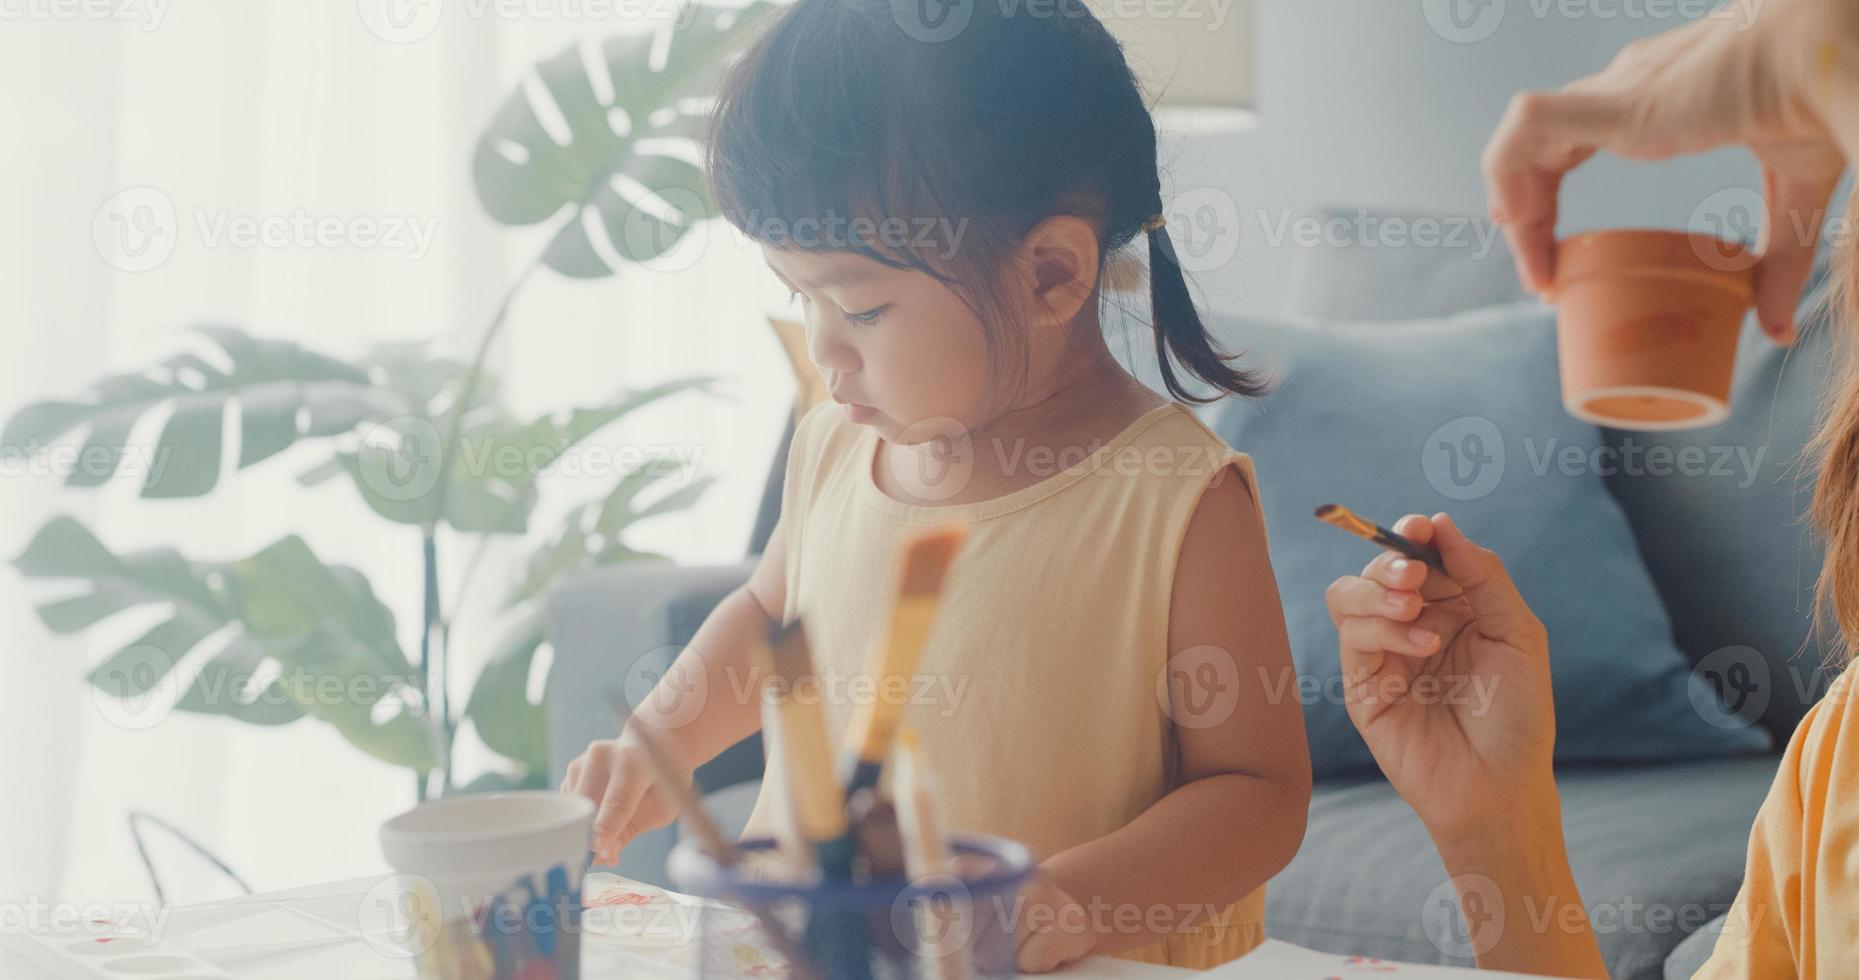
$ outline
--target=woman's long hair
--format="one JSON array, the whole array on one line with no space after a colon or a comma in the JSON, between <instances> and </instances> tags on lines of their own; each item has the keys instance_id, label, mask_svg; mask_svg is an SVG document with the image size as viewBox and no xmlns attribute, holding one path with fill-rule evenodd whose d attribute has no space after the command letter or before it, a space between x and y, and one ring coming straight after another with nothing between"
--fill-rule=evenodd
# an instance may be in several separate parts
<instances>
[{"instance_id":1,"label":"woman's long hair","mask_svg":"<svg viewBox=\"0 0 1859 980\"><path fill-rule=\"evenodd\" d=\"M1809 448L1819 467L1810 514L1826 545L1825 556L1816 586L1815 607L1817 627L1830 623L1839 630L1844 658L1850 660L1859 649L1859 350L1853 350L1859 331L1859 249L1848 235L1834 259L1836 272L1830 308L1836 311L1835 322L1845 322L1837 341L1842 368L1829 373L1834 389ZM1847 228L1859 226L1859 192L1849 202Z\"/></svg>"}]
</instances>

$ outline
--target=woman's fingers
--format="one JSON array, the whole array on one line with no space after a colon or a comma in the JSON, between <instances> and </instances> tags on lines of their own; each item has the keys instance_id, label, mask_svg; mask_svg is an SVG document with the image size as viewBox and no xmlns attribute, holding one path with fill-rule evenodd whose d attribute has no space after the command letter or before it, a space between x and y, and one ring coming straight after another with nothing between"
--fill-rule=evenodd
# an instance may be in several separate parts
<instances>
[{"instance_id":1,"label":"woman's fingers","mask_svg":"<svg viewBox=\"0 0 1859 980\"><path fill-rule=\"evenodd\" d=\"M1493 552L1470 541L1446 513L1434 515L1435 541L1447 573L1463 592L1476 619L1485 633L1525 649L1547 649L1543 628L1513 583L1501 559Z\"/></svg>"},{"instance_id":2,"label":"woman's fingers","mask_svg":"<svg viewBox=\"0 0 1859 980\"><path fill-rule=\"evenodd\" d=\"M1564 174L1590 157L1616 131L1622 110L1619 101L1610 95L1583 91L1530 91L1515 95L1485 149L1482 162L1491 217L1501 226L1524 286L1535 293L1546 293L1553 287L1556 226L1559 190Z\"/></svg>"},{"instance_id":3,"label":"woman's fingers","mask_svg":"<svg viewBox=\"0 0 1859 980\"><path fill-rule=\"evenodd\" d=\"M1441 646L1441 638L1438 633L1423 626L1379 617L1351 617L1338 624L1339 639L1343 649L1360 654L1394 653L1414 657L1429 656L1438 652Z\"/></svg>"},{"instance_id":4,"label":"woman's fingers","mask_svg":"<svg viewBox=\"0 0 1859 980\"><path fill-rule=\"evenodd\" d=\"M1797 148L1796 158L1786 161L1787 170L1780 170L1772 159L1790 150L1765 150L1759 154L1764 158L1765 205L1759 250L1761 257L1755 268L1755 302L1759 323L1766 334L1777 344L1792 344L1796 333L1795 315L1818 248L1821 227L1843 169L1843 160L1829 147ZM1800 155L1826 154L1817 162L1800 159Z\"/></svg>"}]
</instances>

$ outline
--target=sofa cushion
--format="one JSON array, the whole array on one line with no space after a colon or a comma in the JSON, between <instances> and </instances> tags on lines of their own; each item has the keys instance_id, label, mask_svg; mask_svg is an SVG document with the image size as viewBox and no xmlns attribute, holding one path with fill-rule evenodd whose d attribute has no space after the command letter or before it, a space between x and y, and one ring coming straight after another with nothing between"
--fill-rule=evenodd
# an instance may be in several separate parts
<instances>
[{"instance_id":1,"label":"sofa cushion","mask_svg":"<svg viewBox=\"0 0 1859 980\"><path fill-rule=\"evenodd\" d=\"M1761 756L1647 767L1599 767L1563 770L1559 777L1569 861L1611 974L1617 980L1658 980L1667 957L1686 936L1728 910L1742 879L1748 834L1774 774L1779 757ZM1267 887L1267 932L1274 937L1321 950L1409 961L1469 966L1462 914L1436 850L1409 806L1379 779L1355 784L1320 786L1314 795L1303 849ZM1506 923L1505 928L1527 928L1529 923Z\"/></svg>"},{"instance_id":2,"label":"sofa cushion","mask_svg":"<svg viewBox=\"0 0 1859 980\"><path fill-rule=\"evenodd\" d=\"M1316 215L1326 232L1319 243L1301 250L1293 266L1284 307L1289 315L1365 321L1404 320L1443 316L1526 299L1508 250L1496 226L1487 219L1465 216L1329 206Z\"/></svg>"},{"instance_id":3,"label":"sofa cushion","mask_svg":"<svg viewBox=\"0 0 1859 980\"><path fill-rule=\"evenodd\" d=\"M1667 958L1664 968L1664 980L1690 980L1709 959L1723 930L1726 916L1719 916L1681 942Z\"/></svg>"},{"instance_id":4,"label":"sofa cushion","mask_svg":"<svg viewBox=\"0 0 1859 980\"><path fill-rule=\"evenodd\" d=\"M1276 388L1261 400L1225 402L1214 431L1255 460L1298 677L1264 679L1304 702L1315 771L1322 777L1375 766L1342 705L1336 632L1324 606L1324 590L1337 576L1356 572L1375 554L1372 546L1313 520L1315 507L1335 501L1389 523L1403 513L1448 510L1468 533L1503 556L1520 589L1549 629L1558 719L1558 762L1673 760L1764 749L1767 733L1737 725L1671 643L1670 627L1620 510L1589 463L1601 442L1598 430L1567 415L1560 404L1552 311L1528 302L1437 320L1369 324L1253 319L1224 324L1223 335L1242 337L1250 363L1267 369ZM1476 698L1477 689L1443 689L1440 696Z\"/></svg>"},{"instance_id":5,"label":"sofa cushion","mask_svg":"<svg viewBox=\"0 0 1859 980\"><path fill-rule=\"evenodd\" d=\"M1822 549L1804 517L1811 499L1816 472L1803 456L1835 353L1832 336L1848 326L1809 314L1825 304L1824 275L1804 306L1802 336L1792 348L1778 348L1766 339L1751 316L1740 339L1729 420L1712 427L1664 433L1604 431L1614 462L1606 481L1631 521L1643 559L1672 618L1676 643L1748 722L1759 722L1783 741L1836 674L1822 669L1838 640L1832 630L1825 648L1814 635L1811 613Z\"/></svg>"}]
</instances>

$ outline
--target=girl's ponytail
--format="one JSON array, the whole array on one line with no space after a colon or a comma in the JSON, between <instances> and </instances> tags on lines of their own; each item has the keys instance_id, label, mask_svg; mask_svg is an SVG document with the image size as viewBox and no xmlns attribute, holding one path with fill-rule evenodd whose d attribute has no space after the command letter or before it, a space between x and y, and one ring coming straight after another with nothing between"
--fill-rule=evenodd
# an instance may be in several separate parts
<instances>
[{"instance_id":1,"label":"girl's ponytail","mask_svg":"<svg viewBox=\"0 0 1859 980\"><path fill-rule=\"evenodd\" d=\"M1197 311L1165 225L1165 219L1158 213L1142 226L1148 235L1149 275L1155 345L1161 376L1172 397L1194 404L1210 404L1229 394L1253 398L1266 392L1267 384L1259 372L1233 368L1228 363L1240 355L1221 352L1210 336ZM1177 360L1191 375L1219 389L1216 393L1203 395L1188 391L1179 381L1173 363Z\"/></svg>"}]
</instances>

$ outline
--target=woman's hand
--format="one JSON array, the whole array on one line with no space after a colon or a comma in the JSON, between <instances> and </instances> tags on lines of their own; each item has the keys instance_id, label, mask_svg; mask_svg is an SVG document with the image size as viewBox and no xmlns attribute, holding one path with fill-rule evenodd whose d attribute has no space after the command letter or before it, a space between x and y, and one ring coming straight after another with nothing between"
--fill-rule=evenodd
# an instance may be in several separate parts
<instances>
[{"instance_id":1,"label":"woman's hand","mask_svg":"<svg viewBox=\"0 0 1859 980\"><path fill-rule=\"evenodd\" d=\"M1564 174L1602 149L1633 159L1659 159L1729 144L1748 144L1763 167L1766 205L1755 268L1756 308L1764 331L1778 343L1792 342L1799 296L1810 272L1827 206L1847 161L1839 141L1855 153L1851 125L1842 120L1856 102L1847 88L1859 83L1859 11L1847 0L1766 0L1752 20L1728 8L1677 29L1628 45L1605 70L1553 92L1524 92L1516 95L1483 153L1491 216L1502 226L1526 288L1545 294L1553 288L1558 189Z\"/></svg>"},{"instance_id":2,"label":"woman's hand","mask_svg":"<svg viewBox=\"0 0 1859 980\"><path fill-rule=\"evenodd\" d=\"M1497 556L1467 539L1444 513L1430 519L1413 514L1396 523L1396 532L1440 550L1446 574L1389 552L1376 557L1359 576L1340 577L1328 589L1325 601L1339 633L1347 711L1385 774L1438 841L1451 841L1505 824L1520 802L1554 799L1552 761L1555 725L1545 629L1522 599Z\"/></svg>"},{"instance_id":3,"label":"woman's hand","mask_svg":"<svg viewBox=\"0 0 1859 980\"><path fill-rule=\"evenodd\" d=\"M628 730L616 739L596 741L569 764L560 790L564 793L580 795L596 803L597 809L593 824L593 849L599 863L610 864L617 860L622 849L640 834L671 824L679 814L676 804L656 783L646 751ZM679 757L671 760L679 768L675 775L689 783L694 770ZM667 740L661 736L656 744L665 745Z\"/></svg>"}]
</instances>

